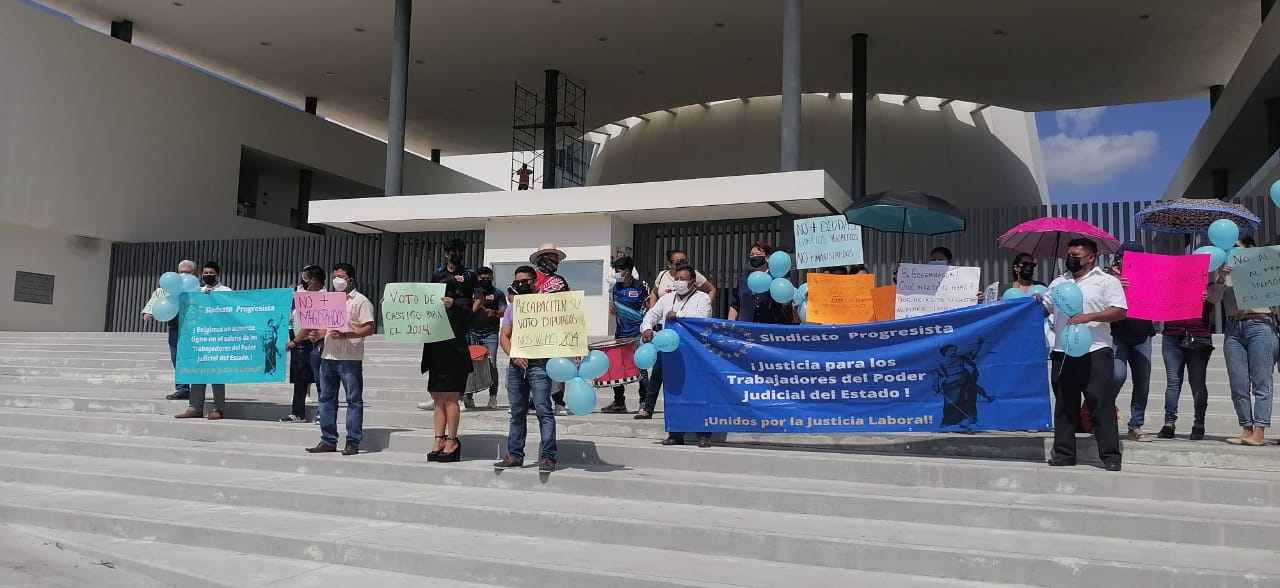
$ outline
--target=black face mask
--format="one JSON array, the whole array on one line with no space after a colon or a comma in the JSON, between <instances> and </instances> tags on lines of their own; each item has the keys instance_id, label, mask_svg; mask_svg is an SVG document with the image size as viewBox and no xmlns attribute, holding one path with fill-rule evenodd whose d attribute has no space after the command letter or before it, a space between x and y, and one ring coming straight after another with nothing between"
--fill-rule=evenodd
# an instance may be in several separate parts
<instances>
[{"instance_id":1,"label":"black face mask","mask_svg":"<svg viewBox=\"0 0 1280 588\"><path fill-rule=\"evenodd\" d=\"M1017 274L1020 279L1025 280L1032 280L1034 273L1034 266L1021 265L1019 269Z\"/></svg>"},{"instance_id":2,"label":"black face mask","mask_svg":"<svg viewBox=\"0 0 1280 588\"><path fill-rule=\"evenodd\" d=\"M751 268L758 268L764 266L767 262L767 258L764 256L750 256L748 262Z\"/></svg>"},{"instance_id":3,"label":"black face mask","mask_svg":"<svg viewBox=\"0 0 1280 588\"><path fill-rule=\"evenodd\" d=\"M510 292L517 295L528 294L532 294L534 291L534 287L532 283L528 282L513 282L509 289Z\"/></svg>"},{"instance_id":4,"label":"black face mask","mask_svg":"<svg viewBox=\"0 0 1280 588\"><path fill-rule=\"evenodd\" d=\"M460 255L450 255L448 258L448 262L455 266L461 266L463 262L463 257Z\"/></svg>"},{"instance_id":5,"label":"black face mask","mask_svg":"<svg viewBox=\"0 0 1280 588\"><path fill-rule=\"evenodd\" d=\"M477 282L478 282L479 286L486 289L492 289L492 285L493 281L492 278L479 278Z\"/></svg>"},{"instance_id":6,"label":"black face mask","mask_svg":"<svg viewBox=\"0 0 1280 588\"><path fill-rule=\"evenodd\" d=\"M1068 257L1065 261L1065 266L1067 270L1073 273L1078 272L1083 269L1083 263L1080 258L1074 257Z\"/></svg>"},{"instance_id":7,"label":"black face mask","mask_svg":"<svg viewBox=\"0 0 1280 588\"><path fill-rule=\"evenodd\" d=\"M203 283L208 286L215 286L218 282L218 277L215 275L203 275L202 278Z\"/></svg>"}]
</instances>

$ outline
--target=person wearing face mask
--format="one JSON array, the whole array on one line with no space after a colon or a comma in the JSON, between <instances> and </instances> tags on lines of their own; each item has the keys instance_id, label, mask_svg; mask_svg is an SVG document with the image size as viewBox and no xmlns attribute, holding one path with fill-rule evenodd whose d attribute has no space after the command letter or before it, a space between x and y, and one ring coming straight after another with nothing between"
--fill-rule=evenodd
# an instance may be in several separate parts
<instances>
[{"instance_id":1,"label":"person wearing face mask","mask_svg":"<svg viewBox=\"0 0 1280 588\"><path fill-rule=\"evenodd\" d=\"M686 265L677 270L677 279L673 285L673 292L664 296L646 313L640 326L641 338L646 343L651 341L655 330L665 327L667 321L680 317L699 318L711 318L712 313L711 300L705 293L692 287L696 270ZM653 367L645 392L644 405L634 419L647 419L652 417L661 387L663 354L659 353L658 361ZM668 438L663 441L663 445L683 445L685 435L681 432L669 432ZM697 433L699 447L711 447L711 433Z\"/></svg>"},{"instance_id":2,"label":"person wearing face mask","mask_svg":"<svg viewBox=\"0 0 1280 588\"><path fill-rule=\"evenodd\" d=\"M1121 471L1121 453L1115 404L1118 389L1113 385L1114 349L1109 324L1127 317L1127 302L1120 281L1096 266L1097 244L1087 237L1069 241L1066 262L1067 272L1053 281L1046 296L1042 298L1047 316L1053 316L1056 343L1051 355L1051 384L1056 398L1054 413L1054 443L1049 466L1072 466L1076 464L1076 433L1079 425L1082 399L1088 407L1100 457L1107 471ZM1087 325L1092 340L1087 353L1079 357L1067 356L1062 347L1062 333L1070 325ZM1070 317L1054 305L1054 288L1069 282L1075 284L1083 294L1082 311Z\"/></svg>"},{"instance_id":3,"label":"person wearing face mask","mask_svg":"<svg viewBox=\"0 0 1280 588\"><path fill-rule=\"evenodd\" d=\"M1131 415L1128 424L1127 440L1137 442L1152 442L1155 436L1144 432L1145 412L1149 397L1152 347L1151 341L1155 331L1153 321L1141 319L1128 318L1111 323L1112 338L1115 346L1115 368L1113 379L1117 391L1121 390L1132 371ZM1128 288L1128 282L1121 274L1122 259L1126 252L1145 253L1145 248L1139 243L1130 241L1122 244L1120 251L1115 255L1113 265L1104 271L1120 279L1123 288Z\"/></svg>"},{"instance_id":4,"label":"person wearing face mask","mask_svg":"<svg viewBox=\"0 0 1280 588\"><path fill-rule=\"evenodd\" d=\"M570 290L567 280L558 274L559 264L568 256L551 243L543 243L529 258L530 263L536 268L535 272L536 276L534 287L535 292L540 294L561 292ZM555 405L556 415L561 416L568 416L569 412L565 404L564 395L565 383L552 382L552 392L551 396Z\"/></svg>"},{"instance_id":5,"label":"person wearing face mask","mask_svg":"<svg viewBox=\"0 0 1280 588\"><path fill-rule=\"evenodd\" d=\"M225 384L192 384L188 409L174 417L180 419L201 418L205 417L204 413L205 395L206 389L211 386L214 400L214 407L207 416L208 420L220 420L224 418L225 398ZM201 293L208 293L218 291L231 291L230 287L220 284L220 265L214 261L207 261L203 266L201 272Z\"/></svg>"},{"instance_id":6,"label":"person wearing face mask","mask_svg":"<svg viewBox=\"0 0 1280 588\"><path fill-rule=\"evenodd\" d=\"M290 413L279 420L286 423L306 422L305 406L311 384L318 381L322 345L316 329L296 329L296 309L293 314L293 326L290 330L290 339L287 345L290 356L290 381L293 386L293 395ZM296 287L297 291L317 292L325 290L325 272L320 266L311 265L304 268L299 276L299 281Z\"/></svg>"},{"instance_id":7,"label":"person wearing face mask","mask_svg":"<svg viewBox=\"0 0 1280 588\"><path fill-rule=\"evenodd\" d=\"M536 412L540 433L538 469L541 473L549 473L555 470L557 453L555 412L552 407L551 392L551 381L546 373L546 359L512 358L509 363L506 386L510 408L510 417L506 456L493 465L497 469L520 468L524 463L528 413L531 403ZM518 296L534 294L536 290L536 273L533 267L521 266L515 269L512 283L508 291L509 301L514 301ZM501 321L500 334L500 344L504 352L510 355L513 335L516 328L513 318L514 305L509 303Z\"/></svg>"},{"instance_id":8,"label":"person wearing face mask","mask_svg":"<svg viewBox=\"0 0 1280 588\"><path fill-rule=\"evenodd\" d=\"M486 408L497 409L498 376L497 371L497 359L500 322L507 305L507 299L504 293L494 286L494 273L491 268L483 267L477 271L478 280L472 308L472 318L467 337L469 345L483 345L488 351L491 380L489 391L489 397ZM474 409L474 403L469 392L464 399L464 407Z\"/></svg>"},{"instance_id":9,"label":"person wearing face mask","mask_svg":"<svg viewBox=\"0 0 1280 588\"><path fill-rule=\"evenodd\" d=\"M751 269L740 278L736 289L733 294L727 320L769 324L779 324L790 325L799 324L799 317L792 302L782 303L775 302L769 292L753 293L748 286L748 279L753 272L769 272L768 257L775 249L769 244L762 242L755 242L749 251L748 264Z\"/></svg>"},{"instance_id":10,"label":"person wearing face mask","mask_svg":"<svg viewBox=\"0 0 1280 588\"><path fill-rule=\"evenodd\" d=\"M357 291L356 270L351 264L339 263L332 268L331 283L333 291L345 293L348 323L345 329L323 331L321 335L324 341L318 384L319 388L319 423L322 437L317 445L306 449L310 453L337 452L337 396L340 386L346 391L346 442L342 455L354 455L359 453L359 445L362 439L363 419L363 361L366 338L375 333L375 318L373 306L366 296Z\"/></svg>"},{"instance_id":11,"label":"person wearing face mask","mask_svg":"<svg viewBox=\"0 0 1280 588\"><path fill-rule=\"evenodd\" d=\"M1214 282L1223 289L1221 302L1226 315L1223 353L1225 357L1232 400L1242 431L1241 435L1225 440L1234 445L1261 446L1266 444L1265 429L1269 427L1273 401L1273 370L1276 364L1277 338L1275 327L1276 317L1269 307L1240 308L1234 290L1232 265L1223 264ZM1237 248L1251 248L1257 246L1252 236L1244 235L1236 243Z\"/></svg>"},{"instance_id":12,"label":"person wearing face mask","mask_svg":"<svg viewBox=\"0 0 1280 588\"><path fill-rule=\"evenodd\" d=\"M453 335L451 339L424 344L420 366L422 373L428 374L427 389L434 402L433 421L436 435L432 451L427 454L427 461L447 463L460 461L461 444L457 434L460 422L459 396L465 388L473 367L466 339L467 327L471 320L471 300L463 297L460 284L446 278L443 304Z\"/></svg>"},{"instance_id":13,"label":"person wearing face mask","mask_svg":"<svg viewBox=\"0 0 1280 588\"><path fill-rule=\"evenodd\" d=\"M1032 255L1025 253L1016 255L1011 265L1011 278L1010 287L1019 289L1024 292L1028 291L1033 287L1038 285L1048 287L1042 282L1034 279L1034 272L1037 265ZM986 300L985 292L980 292L978 296L978 301L982 302ZM999 291L1003 292L1004 288Z\"/></svg>"},{"instance_id":14,"label":"person wearing face mask","mask_svg":"<svg viewBox=\"0 0 1280 588\"><path fill-rule=\"evenodd\" d=\"M176 378L176 363L177 345L179 338L179 319L175 317L166 323L168 334L168 340L171 362L175 370L175 380ZM152 312L153 305L159 300L169 295L163 288L156 288L142 310L141 315L144 322L149 323L154 319ZM179 384L175 382L174 392L165 397L169 400L185 400L189 398L190 392L190 386L186 384ZM182 260L177 267L177 273L185 275L194 273L196 266L195 262L190 260Z\"/></svg>"},{"instance_id":15,"label":"person wearing face mask","mask_svg":"<svg viewBox=\"0 0 1280 588\"><path fill-rule=\"evenodd\" d=\"M948 248L939 246L933 249L930 254L929 265L945 265L949 266L953 264L953 256L951 252Z\"/></svg>"},{"instance_id":16,"label":"person wearing face mask","mask_svg":"<svg viewBox=\"0 0 1280 588\"><path fill-rule=\"evenodd\" d=\"M672 284L675 280L675 272L679 267L690 264L689 259L685 251L676 249L666 251L666 270L658 273L655 280L650 297L650 306L656 303L659 297L672 292ZM695 272L694 288L707 293L714 302L717 290L714 284L699 272Z\"/></svg>"},{"instance_id":17,"label":"person wearing face mask","mask_svg":"<svg viewBox=\"0 0 1280 588\"><path fill-rule=\"evenodd\" d=\"M449 280L458 284L462 295L468 299L472 299L477 283L477 273L473 270L464 266L463 254L465 250L465 243L460 239L453 239L444 246L445 264L436 268L432 274L431 281L435 283L439 283Z\"/></svg>"},{"instance_id":18,"label":"person wearing face mask","mask_svg":"<svg viewBox=\"0 0 1280 588\"><path fill-rule=\"evenodd\" d=\"M649 308L650 290L648 284L634 277L635 265L631 257L623 256L610 263L615 273L610 292L611 297L610 312L615 318L615 339L620 340L637 340L640 335L640 328L645 311ZM613 386L614 396L613 403L603 408L600 412L610 414L627 414L625 395L625 384ZM643 406L645 395L647 374L641 369L639 384L639 403ZM628 343L625 348L625 353L631 353L635 347L635 343Z\"/></svg>"}]
</instances>

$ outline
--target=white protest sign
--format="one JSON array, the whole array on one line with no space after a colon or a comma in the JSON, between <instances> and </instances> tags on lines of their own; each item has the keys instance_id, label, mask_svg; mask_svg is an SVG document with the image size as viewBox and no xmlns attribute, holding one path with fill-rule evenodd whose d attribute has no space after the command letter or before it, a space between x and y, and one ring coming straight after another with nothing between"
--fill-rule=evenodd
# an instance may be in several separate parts
<instances>
[{"instance_id":1,"label":"white protest sign","mask_svg":"<svg viewBox=\"0 0 1280 588\"><path fill-rule=\"evenodd\" d=\"M807 269L846 265L864 264L861 226L848 224L843 214L831 216L793 220L797 269Z\"/></svg>"},{"instance_id":2,"label":"white protest sign","mask_svg":"<svg viewBox=\"0 0 1280 588\"><path fill-rule=\"evenodd\" d=\"M992 304L1001 300L1000 282L995 282L988 285L984 290L984 304Z\"/></svg>"},{"instance_id":3,"label":"white protest sign","mask_svg":"<svg viewBox=\"0 0 1280 588\"><path fill-rule=\"evenodd\" d=\"M925 264L902 264L899 268L897 279L897 293L895 311L895 318L900 319L931 314L974 305L980 288L981 269L977 267L962 267Z\"/></svg>"}]
</instances>

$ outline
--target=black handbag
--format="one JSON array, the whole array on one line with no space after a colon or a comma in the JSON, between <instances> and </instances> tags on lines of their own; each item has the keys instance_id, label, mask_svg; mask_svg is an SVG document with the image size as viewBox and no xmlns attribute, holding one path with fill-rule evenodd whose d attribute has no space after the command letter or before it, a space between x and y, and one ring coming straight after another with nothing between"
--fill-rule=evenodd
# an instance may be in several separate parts
<instances>
[{"instance_id":1,"label":"black handbag","mask_svg":"<svg viewBox=\"0 0 1280 588\"><path fill-rule=\"evenodd\" d=\"M1215 348L1210 338L1189 336L1185 336L1178 346L1180 350L1196 353L1211 353Z\"/></svg>"}]
</instances>

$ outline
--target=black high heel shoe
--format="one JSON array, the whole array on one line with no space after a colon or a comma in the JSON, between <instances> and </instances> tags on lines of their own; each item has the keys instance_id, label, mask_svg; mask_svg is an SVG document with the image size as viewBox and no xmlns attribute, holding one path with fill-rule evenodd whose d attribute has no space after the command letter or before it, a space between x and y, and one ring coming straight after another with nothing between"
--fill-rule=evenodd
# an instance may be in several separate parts
<instances>
[{"instance_id":1,"label":"black high heel shoe","mask_svg":"<svg viewBox=\"0 0 1280 588\"><path fill-rule=\"evenodd\" d=\"M451 452L441 452L436 459L437 462L442 463L448 463L459 462L462 448L461 441L456 437L450 438L455 442L456 446L455 450Z\"/></svg>"},{"instance_id":2,"label":"black high heel shoe","mask_svg":"<svg viewBox=\"0 0 1280 588\"><path fill-rule=\"evenodd\" d=\"M434 450L426 454L426 458L428 462L434 462L439 461L439 458L443 452L442 450ZM448 439L448 436L435 436L434 439Z\"/></svg>"}]
</instances>

